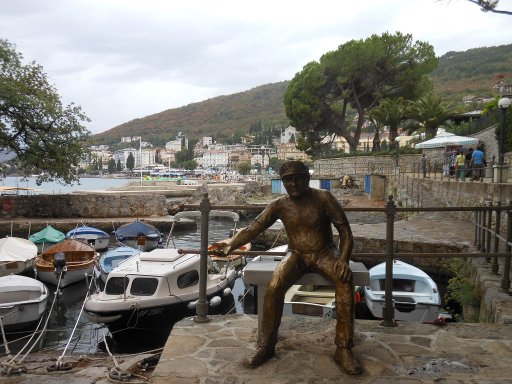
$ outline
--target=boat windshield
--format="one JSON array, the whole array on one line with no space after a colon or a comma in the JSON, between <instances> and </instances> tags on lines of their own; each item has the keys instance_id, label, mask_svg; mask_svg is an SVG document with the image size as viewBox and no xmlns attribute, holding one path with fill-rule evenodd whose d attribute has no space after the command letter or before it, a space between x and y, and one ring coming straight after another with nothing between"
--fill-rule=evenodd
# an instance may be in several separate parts
<instances>
[{"instance_id":1,"label":"boat windshield","mask_svg":"<svg viewBox=\"0 0 512 384\"><path fill-rule=\"evenodd\" d=\"M107 280L107 281L105 289L105 293L108 294L115 295L122 294L124 293L127 286L128 286L129 280L127 277L112 277Z\"/></svg>"}]
</instances>

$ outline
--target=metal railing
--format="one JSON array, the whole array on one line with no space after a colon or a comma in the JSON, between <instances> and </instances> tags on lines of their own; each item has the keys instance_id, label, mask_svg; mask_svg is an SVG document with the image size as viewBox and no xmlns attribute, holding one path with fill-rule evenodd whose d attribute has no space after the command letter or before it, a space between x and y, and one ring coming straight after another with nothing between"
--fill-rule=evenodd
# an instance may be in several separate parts
<instances>
[{"instance_id":1,"label":"metal railing","mask_svg":"<svg viewBox=\"0 0 512 384\"><path fill-rule=\"evenodd\" d=\"M510 258L512 254L512 205L506 205L487 203L483 206L467 207L396 207L393 196L389 196L385 208L343 208L347 212L382 212L386 218L386 252L380 253L365 253L357 252L353 253L353 257L385 257L386 263L385 296L385 304L383 310L383 320L381 324L385 326L395 326L392 290L392 276L393 260L397 258L404 259L416 257L427 258L435 257L452 258L484 258L488 262L492 262L492 273L498 274L499 268L498 258L504 259L501 283L501 289L505 292L510 292ZM415 212L458 212L465 211L474 212L474 245L479 252L420 253L406 252L395 252L394 237L394 224L398 213ZM232 210L236 209L257 212L263 210L266 206L258 205L211 205L207 193L205 193L200 204L196 205L188 204L181 206L186 210L199 210L201 214L201 229L199 298L197 303L195 321L200 322L208 322L208 304L206 294L207 264L208 250L208 231L209 215L212 210ZM506 226L501 219L501 214L506 214ZM501 233L506 233L505 238Z\"/></svg>"}]
</instances>

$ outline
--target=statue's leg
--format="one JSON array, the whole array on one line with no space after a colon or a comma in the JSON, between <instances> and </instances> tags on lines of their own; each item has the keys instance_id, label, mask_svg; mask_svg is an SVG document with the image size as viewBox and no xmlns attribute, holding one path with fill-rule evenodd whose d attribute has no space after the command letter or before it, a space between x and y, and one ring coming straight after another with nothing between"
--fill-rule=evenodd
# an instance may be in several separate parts
<instances>
[{"instance_id":1,"label":"statue's leg","mask_svg":"<svg viewBox=\"0 0 512 384\"><path fill-rule=\"evenodd\" d=\"M346 373L353 375L360 375L363 371L359 362L353 354L351 349L354 344L354 331L355 307L354 290L352 274L347 282L342 282L336 274L336 263L339 259L339 255L333 249L324 253L319 259L317 266L321 272L335 282L336 289L335 294L336 324L336 328L335 343L337 347L335 354L335 360Z\"/></svg>"},{"instance_id":2,"label":"statue's leg","mask_svg":"<svg viewBox=\"0 0 512 384\"><path fill-rule=\"evenodd\" d=\"M274 272L268 284L264 299L261 326L258 339L256 352L245 362L246 366L253 368L259 366L274 355L278 331L281 320L283 310L285 293L303 273L304 269L304 264L299 255L294 252L290 252L278 265Z\"/></svg>"}]
</instances>

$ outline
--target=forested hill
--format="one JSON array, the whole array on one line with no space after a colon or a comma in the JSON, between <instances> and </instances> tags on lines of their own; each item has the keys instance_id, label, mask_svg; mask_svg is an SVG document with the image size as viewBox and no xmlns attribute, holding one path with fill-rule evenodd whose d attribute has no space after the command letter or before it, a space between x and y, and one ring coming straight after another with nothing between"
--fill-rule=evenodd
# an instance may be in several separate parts
<instances>
[{"instance_id":1,"label":"forested hill","mask_svg":"<svg viewBox=\"0 0 512 384\"><path fill-rule=\"evenodd\" d=\"M185 132L189 138L197 139L203 136L213 136L218 139L231 136L237 132L247 133L251 125L260 122L265 126L278 124L286 127L288 121L284 112L283 97L289 81L277 83L263 85L241 93L217 97L182 107L163 111L159 113L133 120L92 137L94 144L107 144L118 143L123 136L142 136L144 140L159 146L175 138L178 132ZM499 80L499 76L505 76L508 81L512 81L512 44L494 47L476 48L461 52L450 52L440 57L438 68L431 74L436 92L445 97L461 102L463 96L470 95L477 97L491 97L495 95L493 87Z\"/></svg>"},{"instance_id":2,"label":"forested hill","mask_svg":"<svg viewBox=\"0 0 512 384\"><path fill-rule=\"evenodd\" d=\"M262 125L273 124L286 125L288 121L284 111L283 96L287 88L288 81L263 85L247 91L230 95L217 97L175 109L171 109L122 124L100 134L93 136L94 144L109 144L119 142L122 136L142 136L144 141L150 142L156 145L161 145L170 140L175 140L177 132L185 132L188 138L194 138L198 139L203 136L212 136L216 138L230 137L237 132L248 133L250 125L261 121Z\"/></svg>"},{"instance_id":3,"label":"forested hill","mask_svg":"<svg viewBox=\"0 0 512 384\"><path fill-rule=\"evenodd\" d=\"M463 96L471 95L478 97L492 97L496 95L493 87L498 83L501 76L505 76L508 81L512 83L512 44L499 46L472 49L462 52L449 52L440 57L438 68L430 75L434 82L435 91L445 97L461 101Z\"/></svg>"}]
</instances>

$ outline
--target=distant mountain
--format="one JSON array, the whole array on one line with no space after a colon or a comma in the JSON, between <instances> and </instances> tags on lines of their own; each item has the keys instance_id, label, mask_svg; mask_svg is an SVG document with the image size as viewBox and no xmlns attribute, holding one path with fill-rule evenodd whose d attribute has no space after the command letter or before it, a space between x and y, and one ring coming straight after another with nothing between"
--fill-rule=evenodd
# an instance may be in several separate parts
<instances>
[{"instance_id":1,"label":"distant mountain","mask_svg":"<svg viewBox=\"0 0 512 384\"><path fill-rule=\"evenodd\" d=\"M160 146L170 140L175 140L177 132L185 132L188 138L194 138L198 139L204 136L213 136L217 138L229 137L237 131L247 133L251 125L260 121L264 125L273 124L287 126L288 120L284 111L283 97L288 85L288 81L263 85L247 91L226 96L221 96L175 109L171 109L122 124L92 137L95 144L107 144L118 143L123 136L142 136L144 140Z\"/></svg>"},{"instance_id":2,"label":"distant mountain","mask_svg":"<svg viewBox=\"0 0 512 384\"><path fill-rule=\"evenodd\" d=\"M231 136L236 132L247 133L251 125L260 121L264 126L275 125L287 126L288 120L284 112L283 97L288 85L288 81L284 81L260 86L247 91L225 96L221 96L175 109L171 109L122 124L102 133L92 136L94 144L109 144L118 143L123 136L142 136L144 140L159 146L170 140L174 140L178 132L185 132L188 138L198 139L204 136L213 136L218 139ZM512 82L512 44L494 47L476 48L461 52L449 52L440 57L438 68L431 75L436 93L460 103L463 97L469 95L485 98L495 96L493 87L503 76Z\"/></svg>"}]
</instances>

